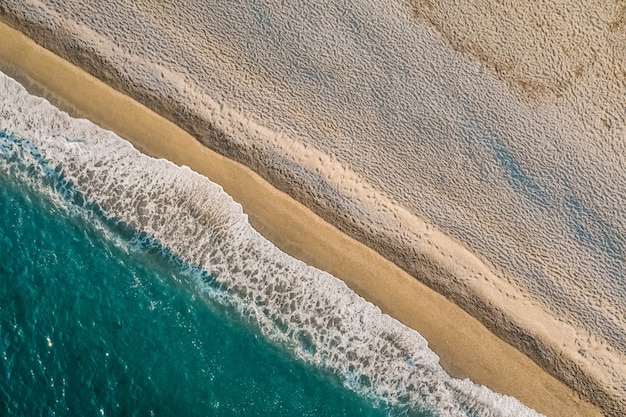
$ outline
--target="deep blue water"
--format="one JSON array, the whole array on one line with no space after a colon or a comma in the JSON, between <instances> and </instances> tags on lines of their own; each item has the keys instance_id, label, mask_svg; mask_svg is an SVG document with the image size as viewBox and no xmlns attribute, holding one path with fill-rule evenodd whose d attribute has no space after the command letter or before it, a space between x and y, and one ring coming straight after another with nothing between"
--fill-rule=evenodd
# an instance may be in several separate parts
<instances>
[{"instance_id":1,"label":"deep blue water","mask_svg":"<svg viewBox=\"0 0 626 417\"><path fill-rule=\"evenodd\" d=\"M265 340L254 328L239 320L227 304L219 302L219 288L215 288L214 296L204 288L201 273L121 232L93 213L74 207L69 203L59 204L35 187L22 184L6 172L0 173L0 416L32 415L243 416L380 416L391 412L376 407L342 386L336 378L306 365Z\"/></svg>"}]
</instances>

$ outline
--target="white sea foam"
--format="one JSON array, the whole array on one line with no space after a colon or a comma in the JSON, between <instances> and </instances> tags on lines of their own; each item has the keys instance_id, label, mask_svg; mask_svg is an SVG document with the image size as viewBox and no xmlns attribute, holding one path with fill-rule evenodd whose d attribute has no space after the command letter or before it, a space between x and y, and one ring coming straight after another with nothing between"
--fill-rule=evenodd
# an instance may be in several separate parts
<instances>
[{"instance_id":1,"label":"white sea foam","mask_svg":"<svg viewBox=\"0 0 626 417\"><path fill-rule=\"evenodd\" d=\"M43 176L54 173L73 190L80 193L103 210L104 214L150 236L187 262L202 267L227 288L235 305L244 316L255 321L268 338L287 347L303 360L335 371L352 390L392 404L406 404L449 416L531 416L537 414L512 398L496 394L467 380L452 379L439 366L438 359L421 336L381 312L378 308L359 297L337 279L284 254L254 230L239 206L220 187L185 167L178 167L166 160L156 160L141 154L125 141L85 120L74 120L42 99L29 95L18 83L3 75L0 79L0 130L4 133L2 155L5 161L18 156L21 162L42 171Z\"/></svg>"}]
</instances>

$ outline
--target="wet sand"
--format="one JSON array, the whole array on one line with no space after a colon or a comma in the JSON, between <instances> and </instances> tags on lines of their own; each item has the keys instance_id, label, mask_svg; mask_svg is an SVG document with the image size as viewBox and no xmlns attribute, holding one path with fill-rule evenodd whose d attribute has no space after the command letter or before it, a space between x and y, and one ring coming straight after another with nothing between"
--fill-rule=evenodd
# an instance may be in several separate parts
<instances>
[{"instance_id":1,"label":"wet sand","mask_svg":"<svg viewBox=\"0 0 626 417\"><path fill-rule=\"evenodd\" d=\"M284 251L342 279L360 295L378 305L381 309L422 334L440 357L442 366L455 377L467 377L498 392L514 396L529 406L549 416L591 416L602 415L597 408L579 399L574 392L551 376L517 350L502 341L457 306L431 290L370 249L343 234L297 202L271 186L252 171L209 150L184 131L126 96L117 92L74 66L38 46L14 30L2 25L0 29L0 58L3 71L22 82L31 92L42 95L74 115L85 117L118 134L149 155L168 159L180 165L186 165L219 184L243 206L253 226Z\"/></svg>"}]
</instances>

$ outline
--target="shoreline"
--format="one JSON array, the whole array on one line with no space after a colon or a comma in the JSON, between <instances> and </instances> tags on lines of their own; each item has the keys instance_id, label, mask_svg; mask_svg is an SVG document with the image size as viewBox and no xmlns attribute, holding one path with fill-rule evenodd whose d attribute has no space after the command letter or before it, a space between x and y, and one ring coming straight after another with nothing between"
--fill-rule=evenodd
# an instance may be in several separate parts
<instances>
[{"instance_id":1,"label":"shoreline","mask_svg":"<svg viewBox=\"0 0 626 417\"><path fill-rule=\"evenodd\" d=\"M116 133L150 156L165 158L179 165L186 165L219 184L244 208L253 227L285 252L338 277L359 294L401 322L416 330L428 340L430 348L440 356L442 365L452 376L471 379L496 391L514 396L527 405L549 416L601 415L597 408L580 400L574 392L551 376L518 351L499 339L461 309L425 286L370 249L348 237L322 220L305 207L271 186L250 170L209 150L176 126L36 44L17 31L0 24L0 37L9 40L0 46L0 61L6 64L1 69L25 85L29 91L42 95L63 109L81 117L89 116L90 120ZM379 276L387 277L384 284L376 281Z\"/></svg>"}]
</instances>

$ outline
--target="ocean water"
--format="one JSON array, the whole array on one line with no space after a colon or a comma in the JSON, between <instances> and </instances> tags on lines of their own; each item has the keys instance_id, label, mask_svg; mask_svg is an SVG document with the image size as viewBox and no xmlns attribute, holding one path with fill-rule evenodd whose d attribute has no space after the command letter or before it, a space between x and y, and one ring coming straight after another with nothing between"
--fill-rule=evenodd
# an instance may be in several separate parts
<instances>
[{"instance_id":1,"label":"ocean water","mask_svg":"<svg viewBox=\"0 0 626 417\"><path fill-rule=\"evenodd\" d=\"M28 172L12 173L0 170L0 313L0 414L6 416L31 415L241 416L245 415L290 416L383 416L388 412L342 386L338 379L301 362L264 339L259 332L240 320L220 297L229 297L211 283L211 277L142 242L136 234L105 221L96 213L76 207L71 201L50 199L38 186L46 187L45 179L39 179L25 186L19 179ZM11 170L28 169L16 163Z\"/></svg>"},{"instance_id":2,"label":"ocean water","mask_svg":"<svg viewBox=\"0 0 626 417\"><path fill-rule=\"evenodd\" d=\"M356 415L532 416L537 414L511 397L499 395L465 380L450 379L423 338L356 295L336 278L285 255L251 228L239 206L215 184L185 168L144 156L123 140L85 120L74 120L42 99L30 95L17 83L6 76L0 77L0 206L1 212L0 321L0 405L6 415L47 415L73 413L80 415Z\"/></svg>"}]
</instances>

